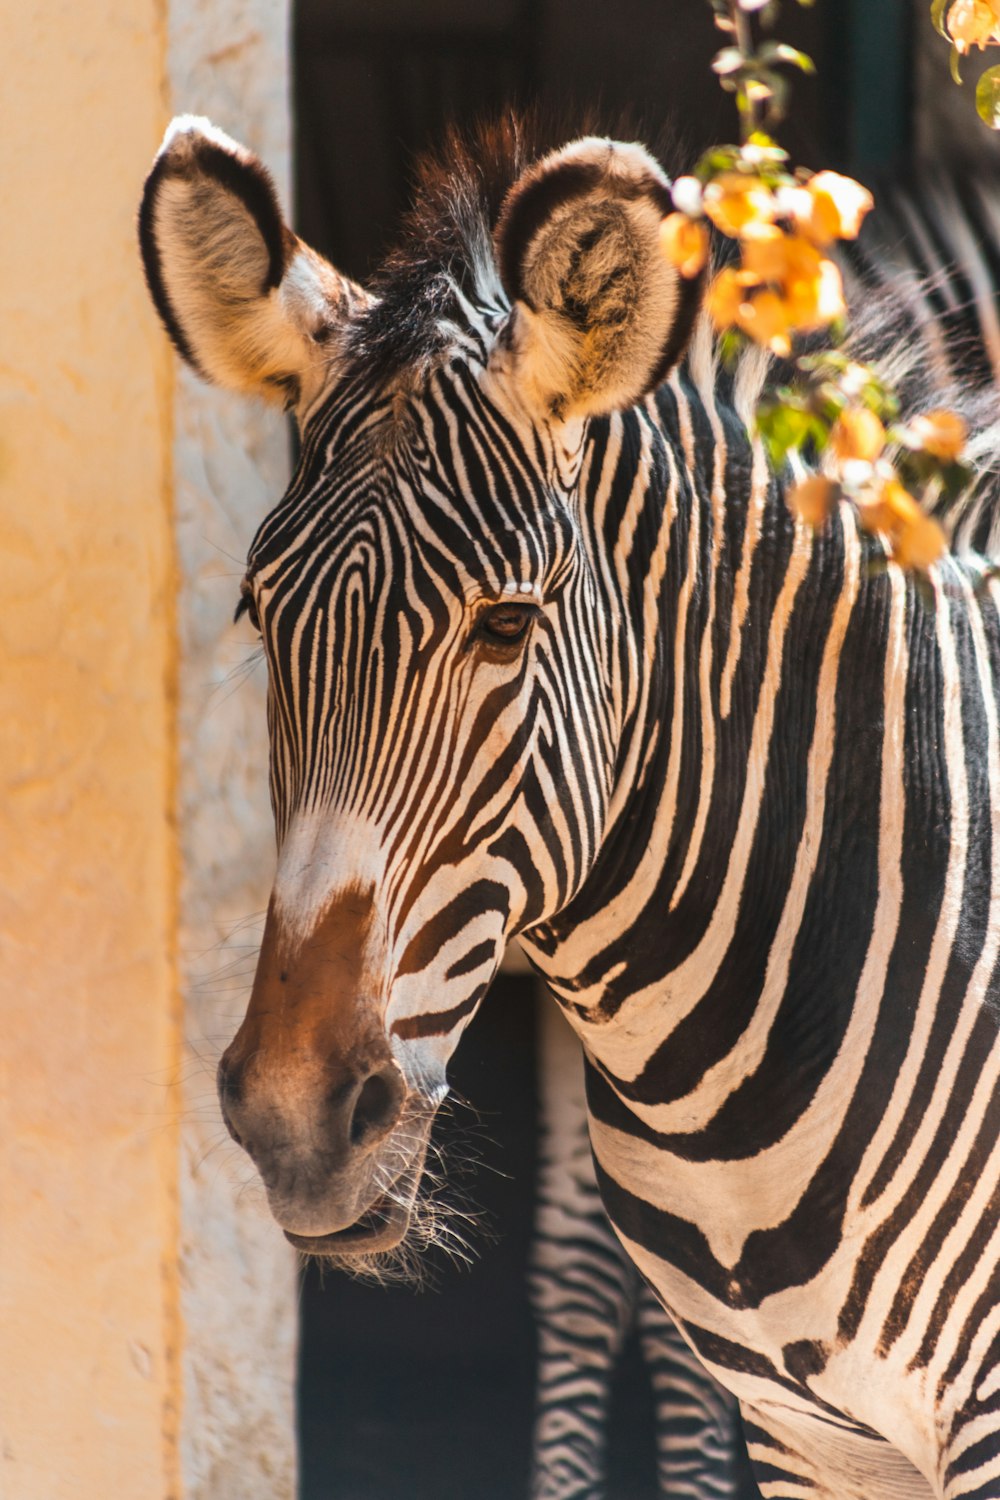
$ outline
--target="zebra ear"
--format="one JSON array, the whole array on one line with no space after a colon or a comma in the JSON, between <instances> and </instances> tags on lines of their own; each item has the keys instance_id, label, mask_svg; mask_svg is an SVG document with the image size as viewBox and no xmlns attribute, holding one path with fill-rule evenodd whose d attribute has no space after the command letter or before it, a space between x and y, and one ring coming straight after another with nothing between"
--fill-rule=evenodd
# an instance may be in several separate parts
<instances>
[{"instance_id":1,"label":"zebra ear","mask_svg":"<svg viewBox=\"0 0 1000 1500\"><path fill-rule=\"evenodd\" d=\"M627 407L661 382L683 352L701 301L701 279L683 280L661 253L659 235L662 218L672 210L669 184L658 164L641 146L588 137L547 156L527 170L507 194L495 235L500 275L515 308L495 355L498 368L506 368L530 406L560 418L603 413Z\"/></svg>"},{"instance_id":2,"label":"zebra ear","mask_svg":"<svg viewBox=\"0 0 1000 1500\"><path fill-rule=\"evenodd\" d=\"M272 178L257 157L201 117L181 116L172 121L145 185L139 216L140 247L149 291L166 330L180 354L206 379L238 390L282 401L296 400L331 362L331 337L367 295L296 238L283 220Z\"/></svg>"}]
</instances>

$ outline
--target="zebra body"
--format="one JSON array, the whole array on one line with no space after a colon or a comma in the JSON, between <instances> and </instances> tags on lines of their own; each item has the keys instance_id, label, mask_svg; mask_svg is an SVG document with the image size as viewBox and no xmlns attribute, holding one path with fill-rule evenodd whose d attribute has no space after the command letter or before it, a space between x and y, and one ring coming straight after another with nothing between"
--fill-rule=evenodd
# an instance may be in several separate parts
<instances>
[{"instance_id":1,"label":"zebra body","mask_svg":"<svg viewBox=\"0 0 1000 1500\"><path fill-rule=\"evenodd\" d=\"M820 539L798 535L762 469L758 517L733 528L732 487L728 486L717 579L728 573L723 653L706 661L707 628L670 632L677 651L672 700L653 706L642 747L656 789L677 780L670 801L655 796L639 836L602 849L617 878L581 913L589 888L527 945L565 1005L587 1048L591 1131L604 1203L631 1256L677 1318L710 1369L738 1396L751 1423L750 1456L770 1469L799 1476L822 1494L824 1473L841 1471L830 1494L924 1493L917 1470L942 1482L941 1423L994 1433L992 1371L997 1356L996 1173L995 1100L996 849L992 831L996 776L997 591L952 560L942 566L936 610L928 611L898 573L865 577L864 544L848 514ZM648 428L639 416L611 419L631 431L637 470L630 492L656 490L641 455L647 433L652 449L672 422L679 451L694 395L676 380ZM742 631L734 627L749 541L772 554L766 630L757 628L748 587ZM710 521L672 522L685 581ZM944 1376L974 1351L985 1364L969 1368L955 1409L937 1400ZM683 738L700 730L703 752L684 787ZM712 598L689 587L686 620L711 614ZM689 822L670 869L670 834L682 816ZM719 696L707 705L691 687L715 678ZM704 745L714 739L716 763L709 782ZM726 532L742 531L725 569ZM701 815L701 871L691 854ZM730 667L730 713L720 712ZM896 1453L872 1436L892 1431ZM748 444L735 462L753 466Z\"/></svg>"},{"instance_id":2,"label":"zebra body","mask_svg":"<svg viewBox=\"0 0 1000 1500\"><path fill-rule=\"evenodd\" d=\"M697 283L681 281L658 254L658 225L670 199L660 169L638 148L589 139L531 163L515 128L426 175L412 253L397 255L370 293L344 281L284 229L267 176L250 155L197 121L175 125L149 180L140 225L150 288L179 350L215 379L289 397L304 431L299 473L252 545L244 591L267 649L278 872L249 1012L219 1068L224 1117L260 1167L275 1217L300 1249L353 1261L391 1249L420 1218L416 1189L448 1058L515 932L550 985L586 1049L588 1106L600 1193L621 1241L709 1370L741 1401L759 1487L772 1497L1000 1496L997 960L1000 593L983 564L947 559L933 571L931 609L844 507L817 535L793 519L749 427L769 361L750 355L732 375L717 367Z\"/></svg>"}]
</instances>

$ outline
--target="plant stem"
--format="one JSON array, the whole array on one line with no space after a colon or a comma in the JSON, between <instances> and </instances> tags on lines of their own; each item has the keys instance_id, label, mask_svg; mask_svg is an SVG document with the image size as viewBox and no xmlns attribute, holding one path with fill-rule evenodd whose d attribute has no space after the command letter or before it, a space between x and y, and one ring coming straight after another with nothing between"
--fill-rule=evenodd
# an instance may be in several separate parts
<instances>
[{"instance_id":1,"label":"plant stem","mask_svg":"<svg viewBox=\"0 0 1000 1500\"><path fill-rule=\"evenodd\" d=\"M727 0L727 7L736 44L745 62L754 56L754 41L750 15L742 9L737 0ZM760 122L757 105L750 96L744 84L737 93L737 98L740 121L741 143L745 145L751 136L759 127Z\"/></svg>"}]
</instances>

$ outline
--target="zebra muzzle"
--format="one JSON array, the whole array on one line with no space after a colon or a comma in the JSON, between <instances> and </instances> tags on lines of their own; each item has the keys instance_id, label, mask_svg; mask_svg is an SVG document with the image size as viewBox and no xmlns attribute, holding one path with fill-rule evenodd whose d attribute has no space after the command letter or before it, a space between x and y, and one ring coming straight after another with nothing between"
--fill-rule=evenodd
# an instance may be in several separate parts
<instances>
[{"instance_id":1,"label":"zebra muzzle","mask_svg":"<svg viewBox=\"0 0 1000 1500\"><path fill-rule=\"evenodd\" d=\"M363 900L352 898L349 904L337 903L304 942L290 945L272 908L269 912L250 1004L242 1026L219 1064L218 1083L222 1116L234 1140L249 1154L260 1172L275 1219L297 1247L317 1254L377 1249L403 1237L424 1158L429 1125L422 1101L412 1097L389 1042L363 959L370 915Z\"/></svg>"}]
</instances>

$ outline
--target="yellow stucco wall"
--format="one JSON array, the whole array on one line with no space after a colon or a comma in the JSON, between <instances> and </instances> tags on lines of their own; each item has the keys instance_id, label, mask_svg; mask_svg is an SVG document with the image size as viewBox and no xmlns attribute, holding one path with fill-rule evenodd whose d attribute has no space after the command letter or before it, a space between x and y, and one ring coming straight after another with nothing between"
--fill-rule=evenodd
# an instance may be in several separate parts
<instances>
[{"instance_id":1,"label":"yellow stucco wall","mask_svg":"<svg viewBox=\"0 0 1000 1500\"><path fill-rule=\"evenodd\" d=\"M164 10L154 0L38 0L0 7L0 141L0 768L0 1494L7 1500L165 1500L177 1493L176 1079L179 1031L173 955L176 880L172 806L173 570L169 520L171 365L141 285L133 231L137 192L164 125Z\"/></svg>"}]
</instances>

